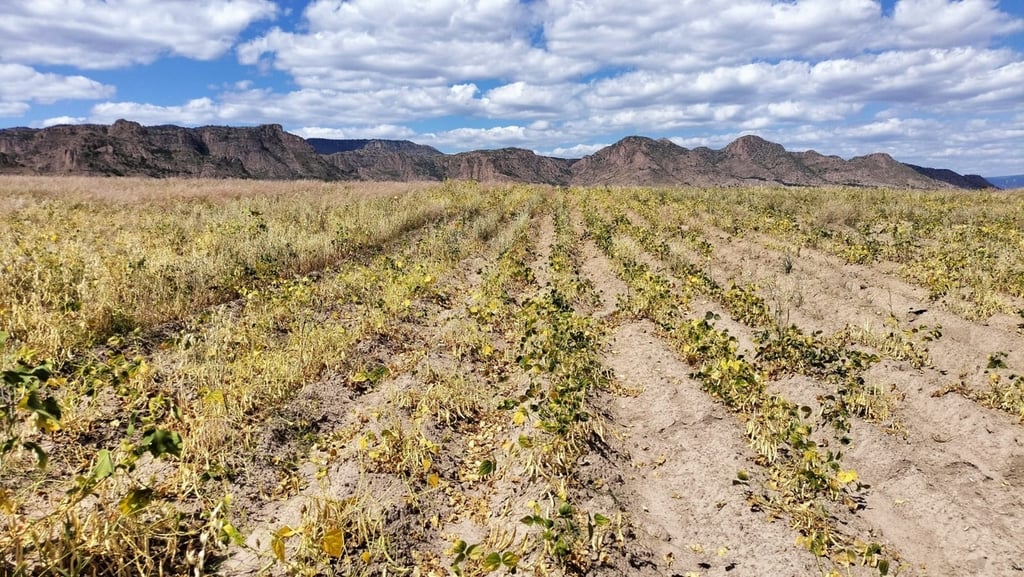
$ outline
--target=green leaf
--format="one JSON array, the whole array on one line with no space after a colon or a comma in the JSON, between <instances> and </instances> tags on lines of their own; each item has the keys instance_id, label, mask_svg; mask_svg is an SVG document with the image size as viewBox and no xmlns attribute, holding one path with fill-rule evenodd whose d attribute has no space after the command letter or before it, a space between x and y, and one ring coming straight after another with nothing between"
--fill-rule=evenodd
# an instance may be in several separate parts
<instances>
[{"instance_id":1,"label":"green leaf","mask_svg":"<svg viewBox=\"0 0 1024 577\"><path fill-rule=\"evenodd\" d=\"M245 538L230 522L225 522L221 529L226 539L222 539L225 541L229 540L236 545L241 546L245 544Z\"/></svg>"},{"instance_id":2,"label":"green leaf","mask_svg":"<svg viewBox=\"0 0 1024 577\"><path fill-rule=\"evenodd\" d=\"M148 429L144 435L142 440L136 450L136 454L140 454L147 452L151 453L155 458L159 458L166 454L170 454L175 456L180 457L183 444L180 436L177 432L169 431L165 429Z\"/></svg>"},{"instance_id":3,"label":"green leaf","mask_svg":"<svg viewBox=\"0 0 1024 577\"><path fill-rule=\"evenodd\" d=\"M48 456L41 446L34 442L23 442L22 446L26 449L30 450L35 453L38 467L41 469L45 469L48 462Z\"/></svg>"},{"instance_id":4,"label":"green leaf","mask_svg":"<svg viewBox=\"0 0 1024 577\"><path fill-rule=\"evenodd\" d=\"M606 517L599 513L595 513L593 519L595 526L602 526L610 524L610 519Z\"/></svg>"},{"instance_id":5,"label":"green leaf","mask_svg":"<svg viewBox=\"0 0 1024 577\"><path fill-rule=\"evenodd\" d=\"M457 555L464 553L467 547L467 543L462 540L457 540L453 547L453 553Z\"/></svg>"},{"instance_id":6,"label":"green leaf","mask_svg":"<svg viewBox=\"0 0 1024 577\"><path fill-rule=\"evenodd\" d=\"M483 560L483 566L484 570L489 572L497 569L501 566L502 560L500 554L496 552L492 552L486 556Z\"/></svg>"},{"instance_id":7,"label":"green leaf","mask_svg":"<svg viewBox=\"0 0 1024 577\"><path fill-rule=\"evenodd\" d=\"M31 370L29 374L37 379L41 382L47 381L52 375L52 369L48 364L44 363Z\"/></svg>"},{"instance_id":8,"label":"green leaf","mask_svg":"<svg viewBox=\"0 0 1024 577\"><path fill-rule=\"evenodd\" d=\"M878 568L881 575L884 576L888 575L889 569L889 560L883 559L878 562Z\"/></svg>"},{"instance_id":9,"label":"green leaf","mask_svg":"<svg viewBox=\"0 0 1024 577\"><path fill-rule=\"evenodd\" d=\"M512 552L505 552L501 557L501 564L510 569L515 569L518 563L519 559L518 555Z\"/></svg>"},{"instance_id":10,"label":"green leaf","mask_svg":"<svg viewBox=\"0 0 1024 577\"><path fill-rule=\"evenodd\" d=\"M103 449L98 452L96 464L91 472L91 476L96 482L110 476L114 471L114 467L109 450Z\"/></svg>"},{"instance_id":11,"label":"green leaf","mask_svg":"<svg viewBox=\"0 0 1024 577\"><path fill-rule=\"evenodd\" d=\"M483 460L478 469L478 474L482 477L488 476L494 472L495 466L494 462L490 460Z\"/></svg>"}]
</instances>

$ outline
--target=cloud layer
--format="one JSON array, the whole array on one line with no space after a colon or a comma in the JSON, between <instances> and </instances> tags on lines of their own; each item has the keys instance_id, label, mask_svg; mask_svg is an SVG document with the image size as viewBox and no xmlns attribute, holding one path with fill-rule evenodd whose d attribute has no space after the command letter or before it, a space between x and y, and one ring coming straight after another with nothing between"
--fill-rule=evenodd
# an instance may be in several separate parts
<instances>
[{"instance_id":1,"label":"cloud layer","mask_svg":"<svg viewBox=\"0 0 1024 577\"><path fill-rule=\"evenodd\" d=\"M853 154L885 150L906 161L990 173L1024 169L1019 151L1024 123L1019 111L1024 98L1024 21L992 0L900 0L892 6L871 0L680 0L632 0L629 11L611 0L316 0L267 29L252 33L253 24L267 25L288 14L287 5L260 0L207 1L198 11L193 2L123 0L71 2L34 2L8 11L0 30L7 40L0 49L0 116L24 115L34 104L61 98L100 99L87 116L89 121L108 122L124 117L145 123L228 124L278 122L306 136L408 138L450 150L511 145L576 156L633 133L717 146L738 135L755 132L793 149L814 148L828 153ZM202 60L225 58L269 76L174 104L112 99L114 88L87 78L90 69L143 66L167 54ZM85 74L65 76L36 69L47 66L73 67ZM260 80L277 75L287 78L290 86Z\"/></svg>"}]
</instances>

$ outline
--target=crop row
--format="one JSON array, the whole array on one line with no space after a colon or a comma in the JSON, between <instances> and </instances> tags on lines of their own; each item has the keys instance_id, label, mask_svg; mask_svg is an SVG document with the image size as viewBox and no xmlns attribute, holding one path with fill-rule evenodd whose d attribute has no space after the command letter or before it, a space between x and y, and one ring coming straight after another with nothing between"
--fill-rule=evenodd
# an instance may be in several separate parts
<instances>
[{"instance_id":1,"label":"crop row","mask_svg":"<svg viewBox=\"0 0 1024 577\"><path fill-rule=\"evenodd\" d=\"M437 286L461 259L478 250L478 240L492 237L524 198L521 193L486 201L482 195L453 189L434 193L444 210L435 221L398 217L405 242L379 240L378 249L306 276L280 276L234 288L243 298L192 317L156 341L137 331L111 338L103 348L78 354L64 363L42 362L24 346L7 350L4 377L12 397L5 400L7 434L3 456L2 498L7 515L0 540L10 572L68 571L101 574L174 572L190 566L201 572L227 542L242 540L230 517L228 487L256 461L278 457L260 454L258 438L272 412L306 383L334 375L345 375L345 386L357 391L380 378L381 363L361 351L360 343L391 339L402 326L422 315L423 304L448 298ZM48 469L34 471L23 447L50 455ZM69 325L68 342L76 341L75 324ZM29 412L36 415L31 423L22 420Z\"/></svg>"},{"instance_id":2,"label":"crop row","mask_svg":"<svg viewBox=\"0 0 1024 577\"><path fill-rule=\"evenodd\" d=\"M705 391L743 420L749 442L767 476L758 488L750 487L750 499L756 506L790 518L792 526L801 533L801 542L811 551L842 564L863 563L878 567L883 574L889 570L889 557L878 543L864 542L841 531L832 513L832 502L854 511L858 506L858 493L863 489L854 471L842 467L842 451L829 448L829 442L814 434L813 409L796 405L768 390L769 375L783 366L776 362L789 357L808 358L808 369L824 370L841 375L861 363L860 355L843 355L815 350L815 339L793 338L793 332L783 329L775 340L765 335L756 360L748 360L738 353L736 338L715 327L716 315L692 318L688 305L695 295L720 297L734 316L756 325L769 322L765 306L745 290L734 287L724 291L699 271L689 269L681 286L642 263L617 237L629 230L642 239L642 234L622 216L607 219L597 210L586 212L587 225L598 246L618 265L619 273L632 292L622 309L655 322L683 359L695 368L694 375ZM819 417L838 426L835 417L825 410ZM738 483L751 483L748 472L739 472Z\"/></svg>"}]
</instances>

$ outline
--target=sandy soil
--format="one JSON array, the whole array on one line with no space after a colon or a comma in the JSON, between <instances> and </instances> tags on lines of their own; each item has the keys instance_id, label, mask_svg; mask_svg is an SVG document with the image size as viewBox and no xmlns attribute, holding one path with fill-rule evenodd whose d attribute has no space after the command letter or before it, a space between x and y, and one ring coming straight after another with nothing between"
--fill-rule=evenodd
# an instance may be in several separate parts
<instances>
[{"instance_id":1,"label":"sandy soil","mask_svg":"<svg viewBox=\"0 0 1024 577\"><path fill-rule=\"evenodd\" d=\"M854 532L882 541L900 556L904 575L1021 575L1024 570L1024 428L1012 417L953 394L934 398L933 392L960 378L978 387L989 354L1005 351L1008 370L1024 368L1024 339L1008 329L971 322L931 306L922 291L871 267L844 265L826 255L803 249L787 275L783 270L784 252L757 238L732 239L713 232L715 280L726 285L730 279L757 283L764 297L804 331L832 333L849 325L879 327L890 313L908 327L942 325L942 338L927 344L932 363L917 370L904 361L886 359L868 371L867 380L893 390L896 430L854 419L844 460L868 486L862 510L838 518ZM612 391L598 391L590 401L606 428L605 445L596 447L579 462L583 483L572 490L586 507L623 518L623 541L589 572L600 575L823 575L831 567L795 543L797 534L785 520L773 520L751 508L745 486L733 484L739 470L750 472L753 487L764 479L744 436L744 424L705 394L651 322L620 318L615 304L627 290L604 255L588 240L581 245L581 269L600 295L600 304L590 312L609 331L602 358L617 382ZM437 489L401 484L391 475L361 473L357 438L364 429L379 429L381 411L407 423L412 416L395 407L398 398L424 388L429 371L456 371L479 387L500 387L511 396L525 381L510 358L506 374L487 373L484 365L446 345L446 332L459 331L486 259L466 260L448 282L453 299L446 305L433 305L395 341L376 344L375 353L392 371L375 390L346 390L339 376L308 385L267 430L265 444L300 452L295 489L269 497L281 480L279 463L256 463L235 489L243 509L249 548L236 550L221 569L224 575L254 575L273 565L266 550L273 531L285 524L295 526L312 498L345 497L368 489L385 512L396 555L419 555L418 561L442 576L449 571L454 540L483 541L502 531L512 534L511 544L528 534L518 522L524 503L539 490L523 475L522 454L515 451L479 453L481 446L510 446L520 433L505 417L492 423L482 416L475 437L461 437L457 429L427 428L427 435L445 448L433 466L441 478ZM780 377L771 388L794 402L817 407L828 385L800 375ZM545 215L535 225L534 290L540 290L552 278L546 262L556 235L551 217ZM692 302L694 317L709 309L722 317L716 324L737 338L744 355L754 358L754 330L734 320L715 302ZM336 445L302 449L294 424L299 421ZM482 455L497 455L498 471L487 481L471 474ZM487 336L497 352L514 357L514 346L495 333ZM874 569L854 568L852 575L878 574ZM664 271L657 258L642 256L649 265ZM420 498L410 505L410 490Z\"/></svg>"},{"instance_id":2,"label":"sandy soil","mask_svg":"<svg viewBox=\"0 0 1024 577\"><path fill-rule=\"evenodd\" d=\"M1004 351L1007 372L1024 367L1024 339L1014 332L965 320L927 301L925 291L870 267L843 264L834 257L802 248L789 273L784 272L785 252L770 247L767 240L754 236L731 238L719 231L709 236L715 246L712 274L721 285L729 282L754 283L769 304L805 332L823 331L826 335L848 325L880 329L886 317L893 314L905 328L941 326L942 337L926 343L931 363L917 370L905 361L885 360L867 373L866 382L890 387L900 400L892 416L902 427L897 435L865 422L855 421L849 436L853 442L844 459L871 487L858 523L899 551L910 572L925 575L979 574L990 575L1018 575L1024 565L1024 529L1020 523L1024 494L1020 488L1024 455L1024 429L1013 417L953 394L936 398L933 393L959 379L980 389L988 377L988 354ZM800 376L775 382L772 387L795 402L817 406L816 397L829 391L825 385ZM731 322L727 329L741 340L750 330ZM682 243L674 243L675 250L683 250Z\"/></svg>"}]
</instances>

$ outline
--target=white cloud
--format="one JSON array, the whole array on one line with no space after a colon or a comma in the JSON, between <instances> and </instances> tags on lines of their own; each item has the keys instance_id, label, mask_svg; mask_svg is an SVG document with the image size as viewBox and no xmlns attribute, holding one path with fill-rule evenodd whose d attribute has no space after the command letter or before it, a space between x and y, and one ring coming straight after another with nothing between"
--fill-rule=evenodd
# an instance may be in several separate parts
<instances>
[{"instance_id":1,"label":"white cloud","mask_svg":"<svg viewBox=\"0 0 1024 577\"><path fill-rule=\"evenodd\" d=\"M48 118L37 124L32 125L37 128L43 128L57 125L82 124L87 122L87 117L78 117L68 116L61 116Z\"/></svg>"},{"instance_id":2,"label":"white cloud","mask_svg":"<svg viewBox=\"0 0 1024 577\"><path fill-rule=\"evenodd\" d=\"M102 123L111 123L118 119L124 118L148 125L175 123L190 125L198 125L215 123L225 115L225 108L219 105L209 98L205 97L191 100L180 106L160 106L142 103L126 102L108 102L95 105L92 110L89 118Z\"/></svg>"},{"instance_id":3,"label":"white cloud","mask_svg":"<svg viewBox=\"0 0 1024 577\"><path fill-rule=\"evenodd\" d=\"M18 64L8 64L0 63L0 116L20 116L28 111L32 102L51 104L60 100L79 99L96 99L109 97L114 94L114 88L83 76L66 76L50 73L42 73L30 67Z\"/></svg>"},{"instance_id":4,"label":"white cloud","mask_svg":"<svg viewBox=\"0 0 1024 577\"><path fill-rule=\"evenodd\" d=\"M582 144L566 147L557 147L546 153L554 157L567 158L580 158L594 153L607 146L611 143L603 143L601 144Z\"/></svg>"},{"instance_id":5,"label":"white cloud","mask_svg":"<svg viewBox=\"0 0 1024 577\"><path fill-rule=\"evenodd\" d=\"M0 118L8 118L21 117L32 107L26 102L10 101L0 100Z\"/></svg>"},{"instance_id":6,"label":"white cloud","mask_svg":"<svg viewBox=\"0 0 1024 577\"><path fill-rule=\"evenodd\" d=\"M1024 99L1024 56L1004 38L1024 32L1024 20L1009 15L995 0L898 0L889 14L878 0L634 0L628 5L607 0L312 0L301 13L237 45L237 60L255 73L245 81L230 77L179 103L102 102L94 106L87 120L106 123L125 116L146 123L213 124L283 123L308 136L407 138L448 150L515 145L573 156L590 151L613 134L643 134L684 143L727 144L726 136L755 132L788 145L805 143L843 155L874 146L929 159L961 145L948 134L975 131L999 143L1009 143L1020 134L993 128L1017 114ZM7 10L0 24L0 66L63 64L96 69L144 63L169 54L207 60L225 54L252 23L290 12L265 0L213 0L203 3L144 0L52 0L20 4ZM112 89L78 76L53 78L59 89L31 93L4 87L0 69L0 114L25 114L33 103L77 93L79 98L109 99ZM420 134L409 128L427 120L444 126L459 119L465 127ZM289 78L289 88L268 89L270 80L256 74L270 70ZM988 152L1012 148L967 140L963 146ZM970 152L957 160L992 164Z\"/></svg>"},{"instance_id":7,"label":"white cloud","mask_svg":"<svg viewBox=\"0 0 1024 577\"><path fill-rule=\"evenodd\" d=\"M255 21L273 17L277 11L275 3L268 0L211 0L199 3L183 0L79 0L72 1L34 0L30 2L5 2L0 27L0 61L28 64L69 65L85 69L114 68L153 61L162 54L172 54L208 61L222 55L233 45L238 34Z\"/></svg>"},{"instance_id":8,"label":"white cloud","mask_svg":"<svg viewBox=\"0 0 1024 577\"><path fill-rule=\"evenodd\" d=\"M995 36L1024 31L1024 22L1009 18L998 10L998 0L963 0L955 2L944 0L902 0L896 3L892 20L893 31L887 35L894 39L893 44L900 47L931 47L938 42L945 46L984 45Z\"/></svg>"},{"instance_id":9,"label":"white cloud","mask_svg":"<svg viewBox=\"0 0 1024 577\"><path fill-rule=\"evenodd\" d=\"M413 130L405 126L386 124L381 124L373 126L362 126L335 128L313 127L302 127L292 132L306 138L349 139L396 139L401 140L415 138L418 134Z\"/></svg>"}]
</instances>

